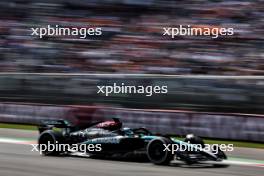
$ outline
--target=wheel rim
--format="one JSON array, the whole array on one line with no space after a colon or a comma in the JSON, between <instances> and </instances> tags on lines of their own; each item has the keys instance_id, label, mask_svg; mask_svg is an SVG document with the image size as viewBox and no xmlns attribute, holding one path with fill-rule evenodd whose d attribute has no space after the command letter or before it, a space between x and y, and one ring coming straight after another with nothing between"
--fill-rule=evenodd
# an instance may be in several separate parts
<instances>
[{"instance_id":1,"label":"wheel rim","mask_svg":"<svg viewBox=\"0 0 264 176\"><path fill-rule=\"evenodd\" d=\"M40 145L45 145L46 146L45 150L41 150L42 154L47 155L51 154L53 151L49 151L48 149L48 145L51 144L55 144L54 141L53 137L49 135L46 135L42 136L42 137L39 142Z\"/></svg>"},{"instance_id":2,"label":"wheel rim","mask_svg":"<svg viewBox=\"0 0 264 176\"><path fill-rule=\"evenodd\" d=\"M164 151L164 147L162 142L158 141L155 141L154 144L153 142L149 148L149 155L152 160L156 161L160 161L164 159L166 155L166 151Z\"/></svg>"}]
</instances>

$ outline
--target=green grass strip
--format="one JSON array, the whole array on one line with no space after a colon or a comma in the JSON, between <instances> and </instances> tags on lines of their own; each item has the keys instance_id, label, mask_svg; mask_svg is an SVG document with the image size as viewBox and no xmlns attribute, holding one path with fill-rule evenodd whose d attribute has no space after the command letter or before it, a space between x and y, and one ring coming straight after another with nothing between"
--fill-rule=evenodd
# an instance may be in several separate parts
<instances>
[{"instance_id":1,"label":"green grass strip","mask_svg":"<svg viewBox=\"0 0 264 176\"><path fill-rule=\"evenodd\" d=\"M17 124L2 123L0 123L0 128L5 128L16 129L31 130L37 130L37 127L32 125Z\"/></svg>"},{"instance_id":2,"label":"green grass strip","mask_svg":"<svg viewBox=\"0 0 264 176\"><path fill-rule=\"evenodd\" d=\"M254 148L264 149L264 144L251 142L241 141L230 141L220 140L208 139L203 140L206 142L204 143L213 144L234 144L234 147L239 147Z\"/></svg>"}]
</instances>

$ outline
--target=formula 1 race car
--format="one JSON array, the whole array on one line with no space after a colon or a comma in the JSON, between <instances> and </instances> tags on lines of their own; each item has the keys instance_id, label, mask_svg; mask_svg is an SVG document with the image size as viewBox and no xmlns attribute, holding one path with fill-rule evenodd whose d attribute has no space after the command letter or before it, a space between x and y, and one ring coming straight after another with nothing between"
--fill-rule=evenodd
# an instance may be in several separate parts
<instances>
[{"instance_id":1,"label":"formula 1 race car","mask_svg":"<svg viewBox=\"0 0 264 176\"><path fill-rule=\"evenodd\" d=\"M66 120L43 120L39 128L40 135L38 141L38 146L56 145L63 144L67 145L68 147L58 150L50 150L46 147L41 149L41 154L47 156L51 155L53 156L65 154L69 154L82 151L89 155L101 155L108 156L116 154L125 155L129 153L133 153L138 152L146 155L150 162L159 165L167 165L174 159L183 161L188 164L200 163L202 161L221 161L227 158L224 152L217 147L211 149L215 152L212 152L204 149L205 145L202 139L193 135L187 135L184 141L179 140L172 137L155 135L145 128L137 128L133 129L127 128L122 128L122 122L117 118L113 118L113 120L94 123L82 128L70 125ZM81 146L86 146L85 150L81 149Z\"/></svg>"}]
</instances>

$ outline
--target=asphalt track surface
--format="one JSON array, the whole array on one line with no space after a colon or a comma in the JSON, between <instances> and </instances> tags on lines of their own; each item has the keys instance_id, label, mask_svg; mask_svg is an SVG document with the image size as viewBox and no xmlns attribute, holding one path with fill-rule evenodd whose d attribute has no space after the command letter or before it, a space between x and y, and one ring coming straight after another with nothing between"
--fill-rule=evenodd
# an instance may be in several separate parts
<instances>
[{"instance_id":1,"label":"asphalt track surface","mask_svg":"<svg viewBox=\"0 0 264 176\"><path fill-rule=\"evenodd\" d=\"M264 176L264 167L259 167L243 165L214 165L210 164L189 166L184 164L175 163L170 166L156 166L150 163L144 162L143 163L137 162L121 161L113 160L93 159L86 157L67 156L63 157L48 157L40 156L38 152L31 152L32 146L23 144L0 143L0 176L168 176L176 175L179 176L197 176L195 175L207 176ZM18 130L6 130L0 129L0 137L12 137L25 138L29 136L35 138L37 134L33 132L26 132ZM263 150L254 152L258 159L263 159ZM238 151L237 155L241 155Z\"/></svg>"}]
</instances>

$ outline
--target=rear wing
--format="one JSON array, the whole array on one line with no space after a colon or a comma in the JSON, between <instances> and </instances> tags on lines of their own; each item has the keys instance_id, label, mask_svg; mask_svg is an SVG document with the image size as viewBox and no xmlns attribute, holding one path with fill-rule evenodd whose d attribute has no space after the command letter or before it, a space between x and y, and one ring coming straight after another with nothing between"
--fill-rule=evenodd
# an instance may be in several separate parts
<instances>
[{"instance_id":1,"label":"rear wing","mask_svg":"<svg viewBox=\"0 0 264 176\"><path fill-rule=\"evenodd\" d=\"M41 120L39 125L38 128L39 132L41 133L46 130L52 130L54 128L63 128L70 129L70 131L74 131L81 130L87 128L88 128L104 121L100 121L93 123L84 124L74 125L74 126L68 121L64 119L44 119L42 120ZM119 118L111 118L116 122L121 122Z\"/></svg>"},{"instance_id":2,"label":"rear wing","mask_svg":"<svg viewBox=\"0 0 264 176\"><path fill-rule=\"evenodd\" d=\"M46 130L50 130L54 128L72 128L72 125L67 120L61 119L43 119L45 120L41 120L39 125L38 128L39 132L41 133Z\"/></svg>"}]
</instances>

